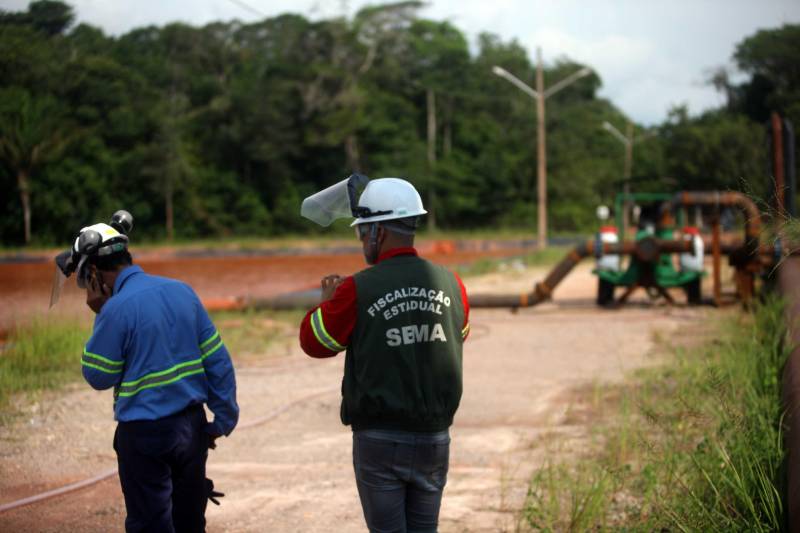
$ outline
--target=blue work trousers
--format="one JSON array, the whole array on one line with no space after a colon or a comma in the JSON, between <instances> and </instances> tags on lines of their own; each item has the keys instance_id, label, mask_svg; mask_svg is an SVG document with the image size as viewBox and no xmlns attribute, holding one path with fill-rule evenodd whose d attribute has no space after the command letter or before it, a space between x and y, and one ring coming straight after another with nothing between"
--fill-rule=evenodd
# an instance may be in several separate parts
<instances>
[{"instance_id":1,"label":"blue work trousers","mask_svg":"<svg viewBox=\"0 0 800 533\"><path fill-rule=\"evenodd\" d=\"M158 420L123 422L118 424L114 439L114 447L118 458L119 476L127 510L125 525L127 533L141 532L154 533L201 533L205 531L205 512L207 504L206 467L209 439L205 429L207 421L202 405L194 405L178 413Z\"/></svg>"},{"instance_id":2,"label":"blue work trousers","mask_svg":"<svg viewBox=\"0 0 800 533\"><path fill-rule=\"evenodd\" d=\"M421 433L381 430L361 430L353 432L353 461L357 486L366 522L370 532L377 533L436 532L442 495L447 479L450 437L447 430L434 433Z\"/></svg>"}]
</instances>

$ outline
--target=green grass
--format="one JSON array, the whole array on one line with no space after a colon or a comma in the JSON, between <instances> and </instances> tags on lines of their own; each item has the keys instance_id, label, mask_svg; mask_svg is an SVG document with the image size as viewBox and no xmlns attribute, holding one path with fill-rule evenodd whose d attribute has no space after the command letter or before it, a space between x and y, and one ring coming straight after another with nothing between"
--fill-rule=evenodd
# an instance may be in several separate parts
<instances>
[{"instance_id":1,"label":"green grass","mask_svg":"<svg viewBox=\"0 0 800 533\"><path fill-rule=\"evenodd\" d=\"M595 411L606 409L613 414L591 416L595 431L587 453L569 461L546 465L534 474L521 520L535 530L558 531L610 530L635 531L775 531L784 528L783 492L780 375L786 356L782 304L775 299L759 305L752 316L739 315L723 323L715 340L695 349L675 349L673 359L663 367L642 371L630 384L605 388L594 402L585 394Z\"/></svg>"},{"instance_id":2,"label":"green grass","mask_svg":"<svg viewBox=\"0 0 800 533\"><path fill-rule=\"evenodd\" d=\"M80 360L83 346L90 334L91 329L89 325L75 320L58 320L39 318L12 330L3 350L0 354L0 412L5 412L11 397L16 394L56 388L64 384L79 379L81 375Z\"/></svg>"},{"instance_id":3,"label":"green grass","mask_svg":"<svg viewBox=\"0 0 800 533\"><path fill-rule=\"evenodd\" d=\"M67 384L82 381L80 360L83 348L91 333L91 324L75 320L38 317L23 325L18 326L12 330L0 354L0 422L4 421L16 411L11 404L13 398L59 388ZM297 344L297 329L303 314L299 312L247 312L243 313L217 313L212 317L236 363L253 361L266 355L274 355L270 351L278 342Z\"/></svg>"},{"instance_id":4,"label":"green grass","mask_svg":"<svg viewBox=\"0 0 800 533\"><path fill-rule=\"evenodd\" d=\"M171 241L161 238L138 238L135 227L132 234L132 250L155 251L162 248L173 249L189 249L218 248L239 250L286 249L307 246L327 248L345 245L360 246L351 227L343 223L326 230L320 230L306 234L297 233L271 237L238 235L214 237L197 237L193 238L177 237ZM535 231L515 228L500 228L488 227L468 230L441 230L431 231L425 228L418 231L417 238L419 242L438 240L519 240L535 238ZM69 243L35 242L28 246L0 244L0 254L30 253L54 254L66 247ZM557 236L572 237L587 237L590 233L564 233Z\"/></svg>"},{"instance_id":5,"label":"green grass","mask_svg":"<svg viewBox=\"0 0 800 533\"><path fill-rule=\"evenodd\" d=\"M247 310L242 312L234 311L216 312L212 314L212 319L218 329L223 340L235 363L242 362L253 362L266 356L279 356L284 354L298 343L298 337L299 325L305 313L301 311L263 311ZM280 343L288 349L276 349Z\"/></svg>"}]
</instances>

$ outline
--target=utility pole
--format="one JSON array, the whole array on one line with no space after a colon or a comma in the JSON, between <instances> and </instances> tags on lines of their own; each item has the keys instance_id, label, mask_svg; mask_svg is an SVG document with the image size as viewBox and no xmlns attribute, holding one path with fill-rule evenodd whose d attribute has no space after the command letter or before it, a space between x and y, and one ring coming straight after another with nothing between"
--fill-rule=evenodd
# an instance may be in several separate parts
<instances>
[{"instance_id":1,"label":"utility pole","mask_svg":"<svg viewBox=\"0 0 800 533\"><path fill-rule=\"evenodd\" d=\"M537 116L537 210L538 217L537 226L538 233L537 240L538 249L544 249L547 245L547 179L546 154L545 99L582 77L591 73L591 69L585 67L556 83L548 89L544 88L543 69L543 64L541 48L537 47L536 91L501 67L495 65L491 70L494 74L505 79L533 98L536 102Z\"/></svg>"},{"instance_id":2,"label":"utility pole","mask_svg":"<svg viewBox=\"0 0 800 533\"><path fill-rule=\"evenodd\" d=\"M602 127L610 133L624 145L625 149L625 155L623 173L623 191L624 195L623 208L623 233L621 237L624 239L625 233L629 225L629 207L630 203L628 197L630 193L630 180L632 175L633 147L634 143L641 141L653 135L654 133L647 133L643 136L634 139L634 125L632 121L628 120L626 126L626 134L624 135L608 121L603 122Z\"/></svg>"},{"instance_id":3,"label":"utility pole","mask_svg":"<svg viewBox=\"0 0 800 533\"><path fill-rule=\"evenodd\" d=\"M435 92L430 87L426 91L427 113L427 155L429 180L428 203L428 213L427 222L430 230L436 230L436 216L437 210L436 185L436 128Z\"/></svg>"},{"instance_id":4,"label":"utility pole","mask_svg":"<svg viewBox=\"0 0 800 533\"><path fill-rule=\"evenodd\" d=\"M537 209L538 218L537 225L538 230L537 241L537 247L541 250L547 246L547 174L546 163L545 114L544 95L543 65L541 48L537 46L537 65L536 80L537 92L540 96L536 98L537 108Z\"/></svg>"},{"instance_id":5,"label":"utility pole","mask_svg":"<svg viewBox=\"0 0 800 533\"><path fill-rule=\"evenodd\" d=\"M632 161L634 137L634 127L632 121L627 121L626 135L627 141L625 144L625 164L624 169L625 187L629 190L629 183L632 173Z\"/></svg>"},{"instance_id":6,"label":"utility pole","mask_svg":"<svg viewBox=\"0 0 800 533\"><path fill-rule=\"evenodd\" d=\"M630 202L629 198L630 192L630 182L632 174L633 138L633 122L628 119L626 131L625 153L624 174L624 185L623 190L625 197L622 204L624 209L623 216L623 226L621 238L625 241L625 233L630 224L629 215L629 210Z\"/></svg>"}]
</instances>

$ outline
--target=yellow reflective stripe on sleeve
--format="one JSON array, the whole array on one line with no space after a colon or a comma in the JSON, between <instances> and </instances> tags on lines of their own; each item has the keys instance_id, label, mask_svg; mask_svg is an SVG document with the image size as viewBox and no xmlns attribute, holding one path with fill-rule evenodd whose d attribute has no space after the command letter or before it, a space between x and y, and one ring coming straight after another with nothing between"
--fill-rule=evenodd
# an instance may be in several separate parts
<instances>
[{"instance_id":1,"label":"yellow reflective stripe on sleeve","mask_svg":"<svg viewBox=\"0 0 800 533\"><path fill-rule=\"evenodd\" d=\"M123 361L115 361L94 353L88 352L85 347L84 350L83 355L88 358L91 358L99 360L109 365L115 366L119 366L123 365Z\"/></svg>"},{"instance_id":2,"label":"yellow reflective stripe on sleeve","mask_svg":"<svg viewBox=\"0 0 800 533\"><path fill-rule=\"evenodd\" d=\"M345 349L345 347L338 343L326 330L323 322L321 309L318 308L311 316L311 322L312 330L315 336L320 343L329 350L337 352Z\"/></svg>"},{"instance_id":3,"label":"yellow reflective stripe on sleeve","mask_svg":"<svg viewBox=\"0 0 800 533\"><path fill-rule=\"evenodd\" d=\"M114 370L110 369L97 365L84 361L80 363L84 366L95 369L104 373L111 374L118 374L122 372L122 369Z\"/></svg>"},{"instance_id":4,"label":"yellow reflective stripe on sleeve","mask_svg":"<svg viewBox=\"0 0 800 533\"><path fill-rule=\"evenodd\" d=\"M201 351L204 351L204 348L210 344L216 339L219 337L219 332L217 331L216 330L215 334L208 339L201 343L200 346Z\"/></svg>"},{"instance_id":5,"label":"yellow reflective stripe on sleeve","mask_svg":"<svg viewBox=\"0 0 800 533\"><path fill-rule=\"evenodd\" d=\"M172 384L188 376L204 373L204 368L188 367L181 373L177 373L166 376L162 379L142 382L135 387L129 387L123 390L121 386L118 393L118 397L128 397L136 395L143 390L160 386Z\"/></svg>"},{"instance_id":6,"label":"yellow reflective stripe on sleeve","mask_svg":"<svg viewBox=\"0 0 800 533\"><path fill-rule=\"evenodd\" d=\"M123 361L114 361L105 357L89 352L85 348L81 360L81 365L91 368L110 374L117 374L122 372L124 363Z\"/></svg>"},{"instance_id":7,"label":"yellow reflective stripe on sleeve","mask_svg":"<svg viewBox=\"0 0 800 533\"><path fill-rule=\"evenodd\" d=\"M171 384L188 376L199 374L205 372L201 358L177 364L168 369L161 371L148 374L134 381L122 382L117 389L117 395L120 397L130 397L146 389Z\"/></svg>"},{"instance_id":8,"label":"yellow reflective stripe on sleeve","mask_svg":"<svg viewBox=\"0 0 800 533\"><path fill-rule=\"evenodd\" d=\"M201 354L201 359L204 360L220 349L223 345L224 344L222 340L223 339L219 339L218 343Z\"/></svg>"},{"instance_id":9,"label":"yellow reflective stripe on sleeve","mask_svg":"<svg viewBox=\"0 0 800 533\"><path fill-rule=\"evenodd\" d=\"M468 323L462 330L461 335L462 333L462 340L464 337L465 339L468 334L470 330L470 324Z\"/></svg>"},{"instance_id":10,"label":"yellow reflective stripe on sleeve","mask_svg":"<svg viewBox=\"0 0 800 533\"><path fill-rule=\"evenodd\" d=\"M179 370L196 365L198 365L203 361L199 358L194 360L183 362L165 370L148 374L136 380L122 383L121 387L134 387L144 381L162 377L166 375L170 375L175 373Z\"/></svg>"}]
</instances>

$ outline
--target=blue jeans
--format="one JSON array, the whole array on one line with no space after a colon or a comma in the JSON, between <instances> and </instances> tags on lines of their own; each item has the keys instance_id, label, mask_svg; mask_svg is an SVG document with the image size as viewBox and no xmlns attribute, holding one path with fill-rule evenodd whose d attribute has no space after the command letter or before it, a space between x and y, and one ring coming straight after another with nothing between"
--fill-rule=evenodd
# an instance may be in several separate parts
<instances>
[{"instance_id":1,"label":"blue jeans","mask_svg":"<svg viewBox=\"0 0 800 533\"><path fill-rule=\"evenodd\" d=\"M357 486L367 526L372 533L436 532L442 493L447 479L450 437L447 430L434 433L419 433L383 430L361 430L353 432L353 461Z\"/></svg>"}]
</instances>

